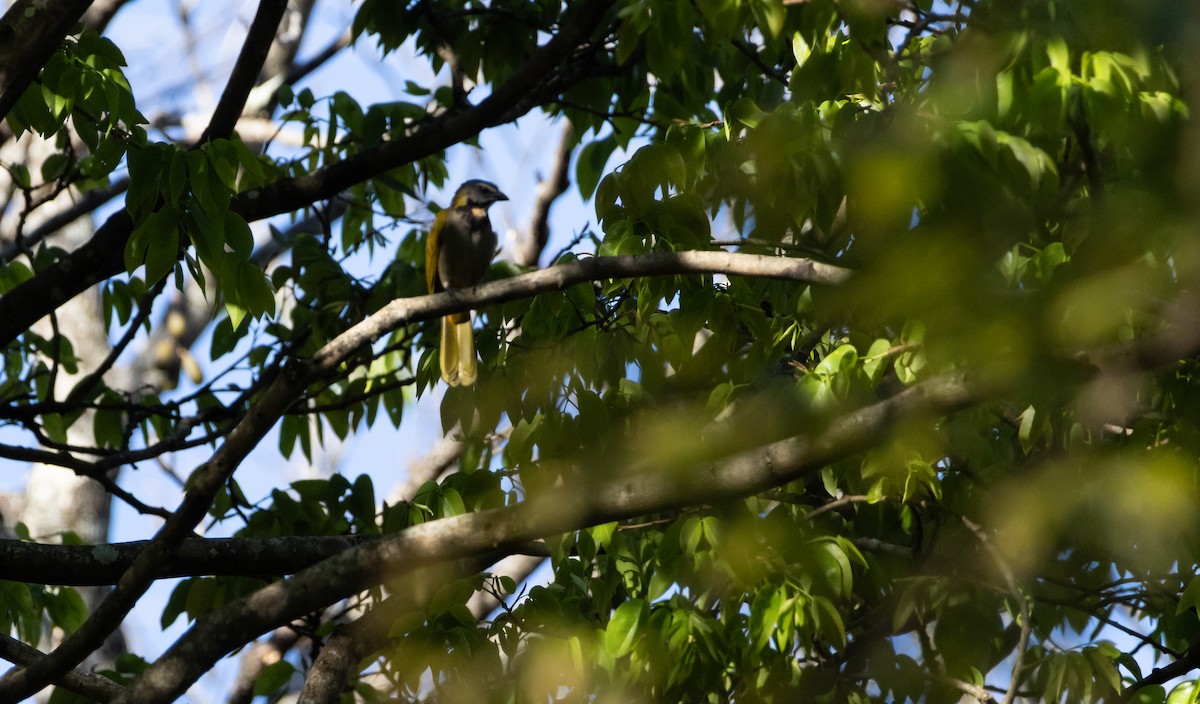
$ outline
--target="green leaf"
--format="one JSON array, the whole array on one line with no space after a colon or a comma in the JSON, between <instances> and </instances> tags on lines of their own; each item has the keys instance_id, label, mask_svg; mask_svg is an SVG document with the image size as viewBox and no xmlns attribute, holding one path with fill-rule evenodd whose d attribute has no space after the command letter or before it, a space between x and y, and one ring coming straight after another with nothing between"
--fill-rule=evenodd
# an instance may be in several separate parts
<instances>
[{"instance_id":1,"label":"green leaf","mask_svg":"<svg viewBox=\"0 0 1200 704\"><path fill-rule=\"evenodd\" d=\"M853 345L846 344L840 346L823 359L814 370L817 375L830 377L851 372L858 363L858 354Z\"/></svg>"},{"instance_id":2,"label":"green leaf","mask_svg":"<svg viewBox=\"0 0 1200 704\"><path fill-rule=\"evenodd\" d=\"M830 639L836 648L841 649L845 647L846 641L846 633L844 623L838 610L832 601L826 597L814 596L811 603L812 617L826 638Z\"/></svg>"},{"instance_id":3,"label":"green leaf","mask_svg":"<svg viewBox=\"0 0 1200 704\"><path fill-rule=\"evenodd\" d=\"M877 384L882 378L890 361L887 353L891 348L891 341L881 338L875 340L868 350L863 360L863 369L872 384Z\"/></svg>"},{"instance_id":4,"label":"green leaf","mask_svg":"<svg viewBox=\"0 0 1200 704\"><path fill-rule=\"evenodd\" d=\"M242 260L248 260L252 252L254 244L253 237L249 226L245 219L232 211L225 211L224 216L223 231L225 235L225 242Z\"/></svg>"},{"instance_id":5,"label":"green leaf","mask_svg":"<svg viewBox=\"0 0 1200 704\"><path fill-rule=\"evenodd\" d=\"M295 669L293 665L285 660L279 660L264 667L254 683L253 692L254 696L265 696L273 694L285 686L291 680L295 673Z\"/></svg>"},{"instance_id":6,"label":"green leaf","mask_svg":"<svg viewBox=\"0 0 1200 704\"><path fill-rule=\"evenodd\" d=\"M1027 454L1029 454L1040 438L1040 427L1035 421L1038 419L1036 410L1033 406L1029 406L1020 414L1019 418L1020 422L1018 430L1018 438L1023 451Z\"/></svg>"},{"instance_id":7,"label":"green leaf","mask_svg":"<svg viewBox=\"0 0 1200 704\"><path fill-rule=\"evenodd\" d=\"M914 384L919 378L919 374L925 367L927 363L924 346L925 332L925 325L919 321L911 321L905 324L900 337L900 344L911 348L901 352L895 361L894 365L897 375L903 384Z\"/></svg>"},{"instance_id":8,"label":"green leaf","mask_svg":"<svg viewBox=\"0 0 1200 704\"><path fill-rule=\"evenodd\" d=\"M592 528L589 532L597 550L603 550L607 548L613 537L616 533L619 525L617 522L610 522Z\"/></svg>"},{"instance_id":9,"label":"green leaf","mask_svg":"<svg viewBox=\"0 0 1200 704\"><path fill-rule=\"evenodd\" d=\"M75 589L68 587L58 587L54 593L48 594L45 603L47 612L52 623L68 634L75 632L88 616L88 610L82 598Z\"/></svg>"},{"instance_id":10,"label":"green leaf","mask_svg":"<svg viewBox=\"0 0 1200 704\"><path fill-rule=\"evenodd\" d=\"M580 150L576 165L576 179L581 196L586 200L592 196L604 173L605 166L617 146L615 138L611 136L603 139L591 141Z\"/></svg>"},{"instance_id":11,"label":"green leaf","mask_svg":"<svg viewBox=\"0 0 1200 704\"><path fill-rule=\"evenodd\" d=\"M172 591L163 610L160 620L160 624L163 629L167 628L176 621L179 616L185 611L187 601L188 593L194 580L188 579L179 582Z\"/></svg>"},{"instance_id":12,"label":"green leaf","mask_svg":"<svg viewBox=\"0 0 1200 704\"><path fill-rule=\"evenodd\" d=\"M606 650L614 657L619 658L628 654L633 648L640 634L640 630L645 616L646 607L642 599L631 599L618 606L607 624L604 635L604 642Z\"/></svg>"},{"instance_id":13,"label":"green leaf","mask_svg":"<svg viewBox=\"0 0 1200 704\"><path fill-rule=\"evenodd\" d=\"M785 600L781 590L773 586L767 585L758 590L750 606L749 634L755 649L760 650L766 648L775 632L779 628Z\"/></svg>"},{"instance_id":14,"label":"green leaf","mask_svg":"<svg viewBox=\"0 0 1200 704\"><path fill-rule=\"evenodd\" d=\"M1166 704L1195 704L1200 698L1200 686L1195 682L1184 682L1176 685L1166 697Z\"/></svg>"},{"instance_id":15,"label":"green leaf","mask_svg":"<svg viewBox=\"0 0 1200 704\"><path fill-rule=\"evenodd\" d=\"M742 97L735 101L729 110L727 118L727 122L734 122L748 128L755 128L760 124L766 115L752 99Z\"/></svg>"},{"instance_id":16,"label":"green leaf","mask_svg":"<svg viewBox=\"0 0 1200 704\"><path fill-rule=\"evenodd\" d=\"M1175 611L1176 615L1181 614L1190 609L1195 609L1200 613L1200 577L1193 577L1188 583L1181 595Z\"/></svg>"},{"instance_id":17,"label":"green leaf","mask_svg":"<svg viewBox=\"0 0 1200 704\"><path fill-rule=\"evenodd\" d=\"M367 475L361 474L354 481L349 499L349 507L352 513L356 518L364 523L374 525L376 513L376 505L372 479Z\"/></svg>"},{"instance_id":18,"label":"green leaf","mask_svg":"<svg viewBox=\"0 0 1200 704\"><path fill-rule=\"evenodd\" d=\"M41 172L43 180L49 182L57 179L65 174L69 163L67 156L61 153L55 153L48 156L42 164L41 168Z\"/></svg>"},{"instance_id":19,"label":"green leaf","mask_svg":"<svg viewBox=\"0 0 1200 704\"><path fill-rule=\"evenodd\" d=\"M237 331L241 329L241 323L246 317L249 311L239 303L235 302L227 297L225 303L225 310L228 317L232 330Z\"/></svg>"},{"instance_id":20,"label":"green leaf","mask_svg":"<svg viewBox=\"0 0 1200 704\"><path fill-rule=\"evenodd\" d=\"M179 226L181 222L180 214L172 208L164 208L149 215L133 231L126 246L124 259L127 271L131 273L141 265L145 264L145 279L148 284L156 283L166 277L175 266L180 249Z\"/></svg>"},{"instance_id":21,"label":"green leaf","mask_svg":"<svg viewBox=\"0 0 1200 704\"><path fill-rule=\"evenodd\" d=\"M1121 679L1113 658L1105 655L1100 648L1090 647L1082 651L1091 669L1091 677L1105 684L1113 693L1122 691Z\"/></svg>"}]
</instances>

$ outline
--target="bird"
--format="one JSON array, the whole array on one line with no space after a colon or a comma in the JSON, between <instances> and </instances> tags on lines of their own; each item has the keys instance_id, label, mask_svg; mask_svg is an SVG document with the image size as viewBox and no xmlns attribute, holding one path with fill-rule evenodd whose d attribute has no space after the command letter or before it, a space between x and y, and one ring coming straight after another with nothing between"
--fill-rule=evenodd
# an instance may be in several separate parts
<instances>
[{"instance_id":1,"label":"bird","mask_svg":"<svg viewBox=\"0 0 1200 704\"><path fill-rule=\"evenodd\" d=\"M426 243L426 280L429 293L436 293L444 290L474 286L483 279L497 250L498 239L488 216L488 208L494 203L509 199L494 183L473 178L462 183L455 193L449 207L437 212ZM441 327L440 367L443 380L451 386L471 385L477 378L477 363L470 311L443 316Z\"/></svg>"}]
</instances>

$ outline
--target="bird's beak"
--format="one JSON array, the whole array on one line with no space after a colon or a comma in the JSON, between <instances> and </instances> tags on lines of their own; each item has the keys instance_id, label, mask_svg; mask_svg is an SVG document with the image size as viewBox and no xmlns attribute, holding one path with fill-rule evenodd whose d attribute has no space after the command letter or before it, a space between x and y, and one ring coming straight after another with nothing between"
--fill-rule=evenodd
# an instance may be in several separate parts
<instances>
[{"instance_id":1,"label":"bird's beak","mask_svg":"<svg viewBox=\"0 0 1200 704\"><path fill-rule=\"evenodd\" d=\"M494 195L493 198L494 201L504 201L509 200L509 197L503 193L497 190Z\"/></svg>"}]
</instances>

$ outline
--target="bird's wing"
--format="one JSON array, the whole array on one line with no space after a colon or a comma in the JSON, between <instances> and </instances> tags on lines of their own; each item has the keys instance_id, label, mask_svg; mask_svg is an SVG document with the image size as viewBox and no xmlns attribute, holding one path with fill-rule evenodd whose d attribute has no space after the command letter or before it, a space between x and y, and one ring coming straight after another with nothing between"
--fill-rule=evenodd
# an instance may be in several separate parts
<instances>
[{"instance_id":1,"label":"bird's wing","mask_svg":"<svg viewBox=\"0 0 1200 704\"><path fill-rule=\"evenodd\" d=\"M441 210L436 215L426 243L426 273L427 289L429 293L436 293L441 289L440 280L437 273L441 242L441 234L445 224L448 210Z\"/></svg>"}]
</instances>

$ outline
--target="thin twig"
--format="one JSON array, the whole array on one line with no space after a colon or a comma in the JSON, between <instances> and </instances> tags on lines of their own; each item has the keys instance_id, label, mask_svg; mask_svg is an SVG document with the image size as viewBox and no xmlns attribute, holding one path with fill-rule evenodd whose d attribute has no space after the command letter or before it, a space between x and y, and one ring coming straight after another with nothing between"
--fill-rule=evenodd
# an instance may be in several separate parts
<instances>
[{"instance_id":1,"label":"thin twig","mask_svg":"<svg viewBox=\"0 0 1200 704\"><path fill-rule=\"evenodd\" d=\"M170 277L164 277L142 296L137 313L130 322L128 328L97 368L88 374L73 387L64 400L67 405L75 404L88 397L133 339L150 315L153 301L164 289Z\"/></svg>"},{"instance_id":2,"label":"thin twig","mask_svg":"<svg viewBox=\"0 0 1200 704\"><path fill-rule=\"evenodd\" d=\"M857 503L870 502L871 498L865 495L847 495L831 501L808 512L805 516L806 520L810 520L819 515L845 506Z\"/></svg>"},{"instance_id":3,"label":"thin twig","mask_svg":"<svg viewBox=\"0 0 1200 704\"><path fill-rule=\"evenodd\" d=\"M976 538L994 561L1009 590L1019 607L1020 633L1017 644L1010 683L1002 704L1012 704L1016 698L1031 630L1031 623L1028 603L1012 570L1005 559L991 543L990 538L982 528L964 515L959 518L963 524Z\"/></svg>"},{"instance_id":4,"label":"thin twig","mask_svg":"<svg viewBox=\"0 0 1200 704\"><path fill-rule=\"evenodd\" d=\"M756 48L752 47L745 42L739 39L732 39L731 44L766 75L786 87L789 85L788 78L774 67L767 65L760 56Z\"/></svg>"},{"instance_id":5,"label":"thin twig","mask_svg":"<svg viewBox=\"0 0 1200 704\"><path fill-rule=\"evenodd\" d=\"M127 190L129 185L129 178L121 178L106 187L87 191L69 207L48 217L22 237L22 243L28 247L34 246L50 235L81 217L89 214ZM21 248L15 241L0 249L0 263L6 263L11 261L22 253Z\"/></svg>"}]
</instances>

